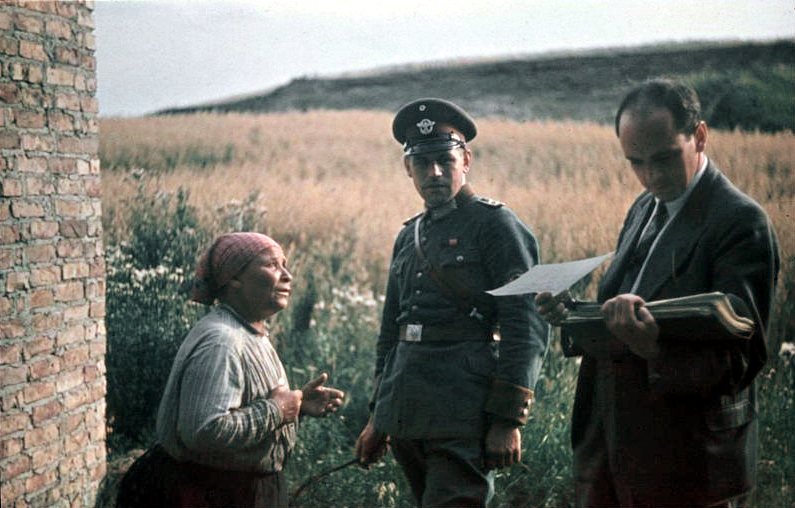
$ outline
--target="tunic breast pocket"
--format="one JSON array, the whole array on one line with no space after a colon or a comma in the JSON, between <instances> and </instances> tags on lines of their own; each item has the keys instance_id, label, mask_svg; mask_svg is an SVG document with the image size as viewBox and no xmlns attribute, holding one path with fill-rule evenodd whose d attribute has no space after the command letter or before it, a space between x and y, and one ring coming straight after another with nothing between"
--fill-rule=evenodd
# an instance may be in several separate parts
<instances>
[{"instance_id":1,"label":"tunic breast pocket","mask_svg":"<svg viewBox=\"0 0 795 508\"><path fill-rule=\"evenodd\" d=\"M475 291L482 290L485 286L485 276L482 265L480 253L477 249L471 246L465 246L457 245L444 247L440 251L439 257L440 269L449 277L454 278L460 282L465 284Z\"/></svg>"}]
</instances>

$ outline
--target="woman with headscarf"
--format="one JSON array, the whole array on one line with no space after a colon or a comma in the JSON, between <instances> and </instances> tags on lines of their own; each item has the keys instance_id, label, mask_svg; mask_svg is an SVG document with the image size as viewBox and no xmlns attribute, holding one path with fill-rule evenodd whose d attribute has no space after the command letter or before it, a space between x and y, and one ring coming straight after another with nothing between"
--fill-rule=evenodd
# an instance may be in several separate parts
<instances>
[{"instance_id":1,"label":"woman with headscarf","mask_svg":"<svg viewBox=\"0 0 795 508\"><path fill-rule=\"evenodd\" d=\"M265 320L287 306L291 290L292 276L287 268L285 256L279 244L263 234L248 232L227 234L220 236L199 260L192 300L208 305L218 302L210 312L193 326L176 355L158 412L156 429L157 443L138 461L138 478L149 469L149 499L130 498L124 483L136 483L125 478L120 494L129 505L144 503L154 496L158 505L189 506L288 506L288 496L282 470L296 440L296 424L301 415L322 416L335 411L342 403L343 391L324 386L329 376L325 373L298 390L290 390L284 368L268 337Z\"/></svg>"}]
</instances>

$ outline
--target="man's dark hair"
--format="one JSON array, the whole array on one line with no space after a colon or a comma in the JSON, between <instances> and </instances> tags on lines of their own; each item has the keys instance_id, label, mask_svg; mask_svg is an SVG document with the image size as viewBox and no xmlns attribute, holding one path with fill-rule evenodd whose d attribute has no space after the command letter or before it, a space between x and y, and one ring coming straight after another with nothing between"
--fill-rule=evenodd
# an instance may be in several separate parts
<instances>
[{"instance_id":1,"label":"man's dark hair","mask_svg":"<svg viewBox=\"0 0 795 508\"><path fill-rule=\"evenodd\" d=\"M675 131L689 136L694 134L696 128L701 119L701 106L695 90L689 86L677 81L666 79L655 79L643 83L630 91L624 98L617 111L615 119L615 128L618 136L620 119L625 110L631 109L639 106L644 107L662 107L668 109L673 117Z\"/></svg>"}]
</instances>

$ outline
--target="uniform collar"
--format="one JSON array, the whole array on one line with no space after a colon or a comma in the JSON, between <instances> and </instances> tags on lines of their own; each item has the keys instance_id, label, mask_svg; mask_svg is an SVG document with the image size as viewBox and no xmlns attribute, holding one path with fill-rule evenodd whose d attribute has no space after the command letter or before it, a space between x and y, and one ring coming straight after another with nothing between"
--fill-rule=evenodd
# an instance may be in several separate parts
<instances>
[{"instance_id":1,"label":"uniform collar","mask_svg":"<svg viewBox=\"0 0 795 508\"><path fill-rule=\"evenodd\" d=\"M439 206L427 209L425 215L427 219L432 221L440 219L448 215L471 200L475 196L474 191L468 183L463 185L458 194L452 199Z\"/></svg>"}]
</instances>

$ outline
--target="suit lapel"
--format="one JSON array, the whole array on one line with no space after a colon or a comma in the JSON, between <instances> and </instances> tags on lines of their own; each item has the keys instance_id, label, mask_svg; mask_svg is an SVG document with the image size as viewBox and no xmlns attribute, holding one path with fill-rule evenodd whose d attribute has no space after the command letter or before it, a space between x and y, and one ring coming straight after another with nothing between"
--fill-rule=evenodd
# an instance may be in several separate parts
<instances>
[{"instance_id":1,"label":"suit lapel","mask_svg":"<svg viewBox=\"0 0 795 508\"><path fill-rule=\"evenodd\" d=\"M655 206L655 202L651 193L646 193L638 198L637 207L639 211L629 222L617 246L614 258L603 276L600 286L598 301L603 301L616 295L626 270L627 264L631 258L639 237Z\"/></svg>"},{"instance_id":2,"label":"suit lapel","mask_svg":"<svg viewBox=\"0 0 795 508\"><path fill-rule=\"evenodd\" d=\"M710 161L702 176L680 211L660 236L642 276L637 292L644 300L649 301L656 298L659 291L666 283L675 278L677 273L682 273L680 268L688 259L690 253L698 243L706 226L707 211L711 208L711 195L712 183L717 175L716 171Z\"/></svg>"}]
</instances>

